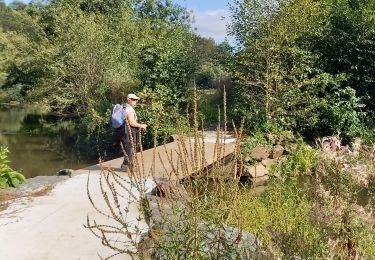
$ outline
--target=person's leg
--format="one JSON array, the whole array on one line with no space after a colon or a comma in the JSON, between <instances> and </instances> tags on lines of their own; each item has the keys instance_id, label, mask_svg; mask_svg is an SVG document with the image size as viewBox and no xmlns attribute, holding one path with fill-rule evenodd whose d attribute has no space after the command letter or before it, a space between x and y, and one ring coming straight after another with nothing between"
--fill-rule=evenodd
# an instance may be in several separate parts
<instances>
[{"instance_id":1,"label":"person's leg","mask_svg":"<svg viewBox=\"0 0 375 260\"><path fill-rule=\"evenodd\" d=\"M126 140L124 148L125 149L124 162L123 164L128 165L132 164L133 160L133 148L132 144L130 140Z\"/></svg>"},{"instance_id":2,"label":"person's leg","mask_svg":"<svg viewBox=\"0 0 375 260\"><path fill-rule=\"evenodd\" d=\"M123 165L129 164L128 163L128 157L126 154L126 147L128 146L127 143L127 138L125 132L125 127L123 126L119 127L121 128L116 129L115 135L116 137L116 144L120 146L121 151L124 155Z\"/></svg>"},{"instance_id":3,"label":"person's leg","mask_svg":"<svg viewBox=\"0 0 375 260\"><path fill-rule=\"evenodd\" d=\"M132 138L129 137L126 141L125 149L126 155L125 154L124 164L128 165L131 167L133 167L134 163L134 155L137 151L138 139L138 135L136 129L134 129L130 132L132 132Z\"/></svg>"}]
</instances>

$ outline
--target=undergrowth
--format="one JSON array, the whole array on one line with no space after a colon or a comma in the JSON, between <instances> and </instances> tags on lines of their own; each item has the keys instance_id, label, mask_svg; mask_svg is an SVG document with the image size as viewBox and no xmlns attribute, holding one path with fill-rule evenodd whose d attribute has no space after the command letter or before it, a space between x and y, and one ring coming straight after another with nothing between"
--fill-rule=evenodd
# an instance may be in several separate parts
<instances>
[{"instance_id":1,"label":"undergrowth","mask_svg":"<svg viewBox=\"0 0 375 260\"><path fill-rule=\"evenodd\" d=\"M7 147L3 146L0 146L0 188L12 187L16 187L20 184L25 181L25 177L20 173L15 171L8 165L10 161L8 159L7 160L9 151Z\"/></svg>"}]
</instances>

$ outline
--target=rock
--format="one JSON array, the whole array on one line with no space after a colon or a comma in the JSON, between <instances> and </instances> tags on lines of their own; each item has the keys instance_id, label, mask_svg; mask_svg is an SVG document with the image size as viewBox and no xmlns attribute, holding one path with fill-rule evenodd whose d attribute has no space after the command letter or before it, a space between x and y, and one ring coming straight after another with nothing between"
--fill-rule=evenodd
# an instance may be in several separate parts
<instances>
[{"instance_id":1,"label":"rock","mask_svg":"<svg viewBox=\"0 0 375 260\"><path fill-rule=\"evenodd\" d=\"M284 148L284 147L280 145L277 145L273 147L272 152L271 158L274 159L280 158L283 154L285 149Z\"/></svg>"},{"instance_id":2,"label":"rock","mask_svg":"<svg viewBox=\"0 0 375 260\"><path fill-rule=\"evenodd\" d=\"M187 219L192 217L187 206L179 200L177 201L149 195L149 202L150 216L145 218L149 227L148 233L143 234L137 247L138 253L146 259L170 259L171 253L184 255L191 250L187 245L191 242L192 234L186 234L186 231L193 229L189 226L192 222ZM252 234L241 229L223 225L217 226L203 222L199 222L197 226L197 230L199 237L200 256L209 259L216 259L219 253L224 253L227 259L276 259L270 250L262 248L262 243ZM174 246L170 251L165 249L170 245Z\"/></svg>"},{"instance_id":3,"label":"rock","mask_svg":"<svg viewBox=\"0 0 375 260\"><path fill-rule=\"evenodd\" d=\"M255 166L244 166L243 175L244 176L249 176L252 178L261 177L268 174L268 171L264 165L260 164L259 164Z\"/></svg>"},{"instance_id":4,"label":"rock","mask_svg":"<svg viewBox=\"0 0 375 260\"><path fill-rule=\"evenodd\" d=\"M254 177L256 173L255 166L251 166L245 165L243 169L243 174L241 175L246 176Z\"/></svg>"},{"instance_id":5,"label":"rock","mask_svg":"<svg viewBox=\"0 0 375 260\"><path fill-rule=\"evenodd\" d=\"M152 190L151 194L155 196L167 198L172 199L178 198L182 198L187 196L187 193L183 185L176 181L166 180L160 180L156 182L156 187Z\"/></svg>"},{"instance_id":6,"label":"rock","mask_svg":"<svg viewBox=\"0 0 375 260\"><path fill-rule=\"evenodd\" d=\"M198 240L200 249L199 256L209 259L215 259L218 255L218 253L223 253L226 259L273 259L272 253L268 250L262 250L262 243L252 234L243 230L225 225L218 227L212 225L208 225L203 223L199 223L198 228L199 240ZM162 234L157 230L155 231L151 229L148 234L143 237L137 247L141 254L147 259L170 259L172 253L170 250L166 251L166 247L158 247L157 244L170 245L180 245L174 248L176 254L186 255L190 249L184 245L189 244L191 236L181 233L176 233L185 230L186 221L176 220L177 222L170 222L164 223ZM157 238L154 234L157 234Z\"/></svg>"},{"instance_id":7,"label":"rock","mask_svg":"<svg viewBox=\"0 0 375 260\"><path fill-rule=\"evenodd\" d=\"M264 165L260 164L256 166L256 169L254 178L262 177L268 174L268 171Z\"/></svg>"},{"instance_id":8,"label":"rock","mask_svg":"<svg viewBox=\"0 0 375 260\"><path fill-rule=\"evenodd\" d=\"M218 249L222 252L228 250L226 257L229 259L251 259L251 257L255 257L258 250L263 244L252 234L248 232L240 230L240 229L224 225L220 228L214 227L209 227L204 224L200 224L200 230L205 234L204 236L207 241L204 246L204 250L208 256L215 256ZM220 238L219 243L217 243L219 236Z\"/></svg>"},{"instance_id":9,"label":"rock","mask_svg":"<svg viewBox=\"0 0 375 260\"><path fill-rule=\"evenodd\" d=\"M257 195L259 195L265 192L266 191L266 187L268 186L262 185L254 185L251 189L252 194Z\"/></svg>"},{"instance_id":10,"label":"rock","mask_svg":"<svg viewBox=\"0 0 375 260\"><path fill-rule=\"evenodd\" d=\"M263 175L265 176L253 178L252 181L253 185L256 186L262 186L266 184L269 178L269 176L267 175Z\"/></svg>"},{"instance_id":11,"label":"rock","mask_svg":"<svg viewBox=\"0 0 375 260\"><path fill-rule=\"evenodd\" d=\"M152 228L156 226L160 226L164 221L165 223L165 217L168 216L173 216L171 205L171 202L166 200L167 199L159 197L153 196L149 196L147 200L148 202L148 207L144 208L148 210L147 214L145 209L145 219L148 225Z\"/></svg>"},{"instance_id":12,"label":"rock","mask_svg":"<svg viewBox=\"0 0 375 260\"><path fill-rule=\"evenodd\" d=\"M265 159L261 161L262 165L266 167L267 168L268 168L276 161L273 159L268 158L266 159Z\"/></svg>"},{"instance_id":13,"label":"rock","mask_svg":"<svg viewBox=\"0 0 375 260\"><path fill-rule=\"evenodd\" d=\"M71 177L74 172L74 170L72 169L63 169L59 171L56 173L56 176L67 176Z\"/></svg>"},{"instance_id":14,"label":"rock","mask_svg":"<svg viewBox=\"0 0 375 260\"><path fill-rule=\"evenodd\" d=\"M261 145L258 145L253 149L251 153L251 157L259 161L260 161L269 157L270 154L268 150L265 146Z\"/></svg>"}]
</instances>

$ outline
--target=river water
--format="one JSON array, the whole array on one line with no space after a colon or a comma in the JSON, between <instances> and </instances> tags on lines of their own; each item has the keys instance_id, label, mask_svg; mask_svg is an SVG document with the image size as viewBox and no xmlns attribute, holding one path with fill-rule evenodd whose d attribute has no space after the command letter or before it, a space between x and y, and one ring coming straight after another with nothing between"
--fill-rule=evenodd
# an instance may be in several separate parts
<instances>
[{"instance_id":1,"label":"river water","mask_svg":"<svg viewBox=\"0 0 375 260\"><path fill-rule=\"evenodd\" d=\"M25 177L29 178L41 175L54 175L58 170L67 168L74 169L79 169L95 163L94 161L86 159L75 152L74 146L74 142L68 132L67 134L54 136L29 134L31 129L36 131L43 121L53 124L58 118L48 115L43 115L36 109L29 107L0 107L0 145L8 146L10 153L9 155L10 165L13 169L21 172Z\"/></svg>"}]
</instances>

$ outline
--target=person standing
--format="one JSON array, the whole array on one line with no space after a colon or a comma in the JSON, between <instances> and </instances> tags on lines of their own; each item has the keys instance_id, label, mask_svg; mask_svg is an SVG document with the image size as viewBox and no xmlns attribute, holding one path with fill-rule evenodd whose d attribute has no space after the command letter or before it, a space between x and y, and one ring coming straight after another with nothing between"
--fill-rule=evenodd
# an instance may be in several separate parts
<instances>
[{"instance_id":1,"label":"person standing","mask_svg":"<svg viewBox=\"0 0 375 260\"><path fill-rule=\"evenodd\" d=\"M120 168L126 171L126 170L133 167L134 154L135 154L137 150L139 130L142 129L146 129L147 125L143 124L137 122L137 117L136 112L134 108L136 107L137 103L140 98L134 94L127 94L127 103L123 110L123 118L125 119L125 123L120 127L115 130L116 135L122 144L125 151L124 160Z\"/></svg>"}]
</instances>

